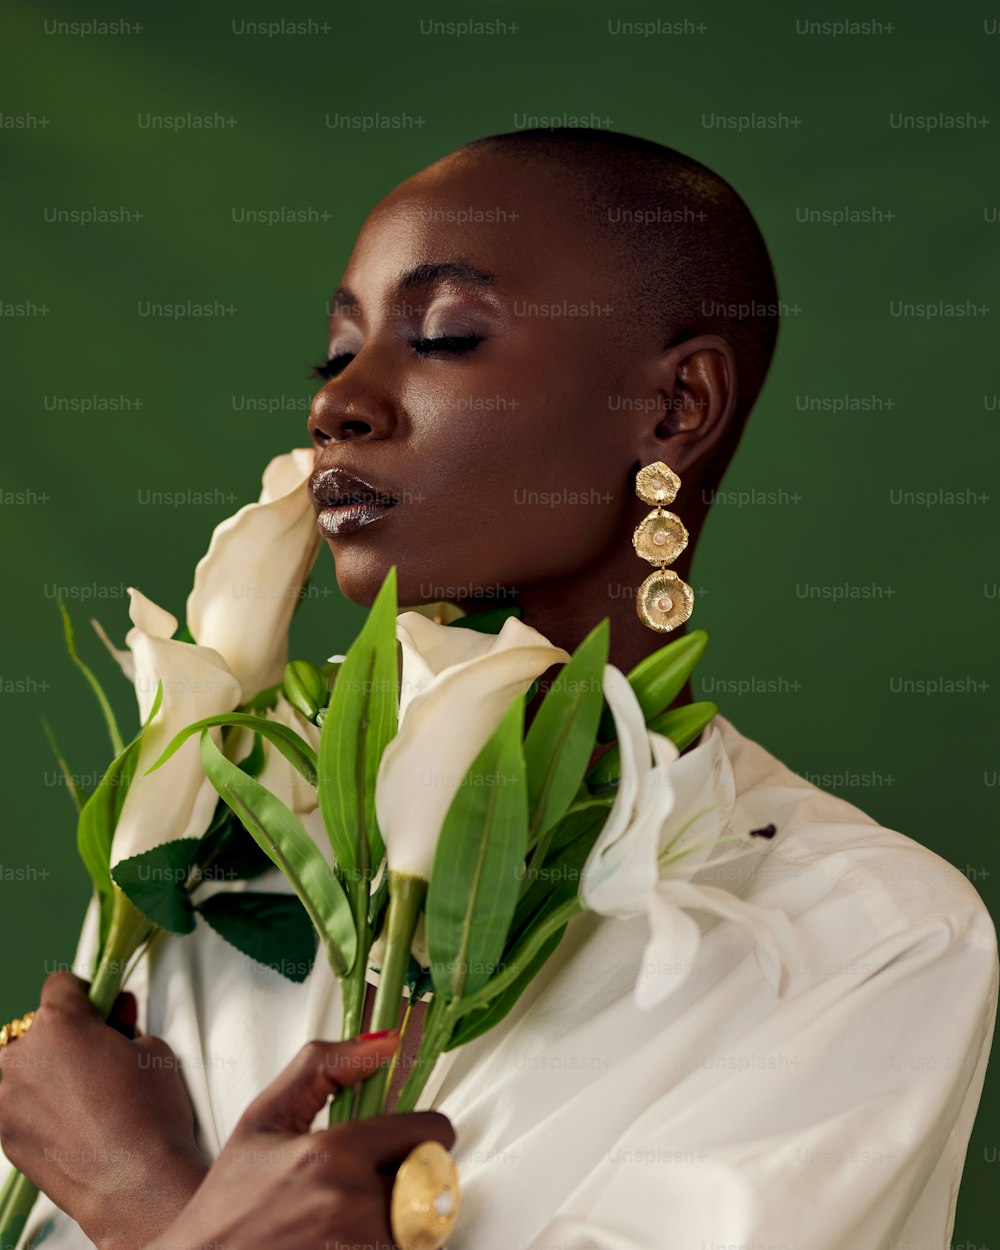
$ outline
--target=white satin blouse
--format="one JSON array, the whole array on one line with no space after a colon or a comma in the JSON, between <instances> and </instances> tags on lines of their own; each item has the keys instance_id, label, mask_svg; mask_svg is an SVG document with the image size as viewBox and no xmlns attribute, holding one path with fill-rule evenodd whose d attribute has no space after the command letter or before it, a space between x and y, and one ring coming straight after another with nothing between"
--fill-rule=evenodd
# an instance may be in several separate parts
<instances>
[{"instance_id":1,"label":"white satin blouse","mask_svg":"<svg viewBox=\"0 0 1000 1250\"><path fill-rule=\"evenodd\" d=\"M997 1010L998 962L995 927L978 893L963 874L930 850L799 777L719 713L694 749L720 748L736 785L731 827L741 833L774 825L775 835L753 837L754 853L693 877L788 913L800 953L779 998L765 982L748 933L717 916L691 911L704 933L692 968L677 991L650 1011L635 1007L632 990L648 936L645 916L626 920L586 915L572 921L556 952L509 1016L492 1032L441 1058L418 1106L446 1113L454 1124L463 1203L448 1250L948 1250L967 1145L979 1102ZM206 1153L214 1159L245 1108L310 1038L340 1036L339 986L320 954L306 982L298 985L240 955L200 919L192 936L166 936L133 981L142 1029L165 1038L179 1056ZM79 1226L42 1196L29 1223L33 1236L51 1250L90 1247ZM95 915L91 908L74 967L89 976ZM275 869L244 888L289 889Z\"/></svg>"}]
</instances>

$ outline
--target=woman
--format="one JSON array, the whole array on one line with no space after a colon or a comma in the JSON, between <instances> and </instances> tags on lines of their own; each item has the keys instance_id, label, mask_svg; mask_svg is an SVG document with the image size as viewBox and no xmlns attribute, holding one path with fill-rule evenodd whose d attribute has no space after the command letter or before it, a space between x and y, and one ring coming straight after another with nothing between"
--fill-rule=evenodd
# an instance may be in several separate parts
<instances>
[{"instance_id":1,"label":"woman","mask_svg":"<svg viewBox=\"0 0 1000 1250\"><path fill-rule=\"evenodd\" d=\"M631 991L648 939L646 918L580 917L504 1023L441 1061L416 1112L323 1131L324 1101L337 1085L358 1079L395 1049L396 1036L330 1044L340 1024L336 983L320 960L302 987L242 961L211 931L164 940L135 989L145 1034L132 1041L98 1020L70 973L49 977L32 1031L1 1052L0 1133L4 1150L67 1214L41 1203L31 1225L53 1246L279 1246L388 1245L387 1204L395 1164L428 1137L454 1148L464 1199L451 1250L623 1250L776 1244L834 1250L948 1245L964 1156L979 1099L996 1012L997 940L983 902L962 874L931 852L793 774L720 714L681 758L690 810L713 806L712 833L729 826L754 846L738 867L704 870L718 913L667 914L680 985L652 1011L636 1011ZM768 368L778 320L773 275L757 226L734 190L700 164L651 142L599 130L523 131L466 145L397 187L365 220L331 309L330 349L308 422L317 457L310 484L341 589L354 603L370 604L390 564L398 567L400 603L474 612L510 601L552 645L571 651L603 615L611 616L611 663L625 671L664 641L639 619L634 593L646 572L630 539L649 507L633 493L638 469L662 460L682 481L675 506L691 537L672 567L686 579L704 516ZM783 909L794 925L801 958L779 998L736 921L740 901ZM411 1055L419 1036L419 1003L404 1042Z\"/></svg>"}]
</instances>

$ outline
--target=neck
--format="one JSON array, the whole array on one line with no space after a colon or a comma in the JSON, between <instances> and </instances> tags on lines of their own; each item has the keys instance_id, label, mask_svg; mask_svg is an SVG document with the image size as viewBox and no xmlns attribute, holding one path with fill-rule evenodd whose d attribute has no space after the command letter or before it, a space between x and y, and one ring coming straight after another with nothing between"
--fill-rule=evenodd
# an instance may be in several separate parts
<instances>
[{"instance_id":1,"label":"neck","mask_svg":"<svg viewBox=\"0 0 1000 1250\"><path fill-rule=\"evenodd\" d=\"M475 612L506 603L516 603L522 610L522 620L555 644L572 653L605 615L610 618L609 662L627 675L643 658L685 634L687 623L668 633L659 633L646 627L636 613L635 592L653 567L638 558L630 544L617 543L584 569L554 580L520 586L508 596L493 601L469 600L458 604L464 611ZM695 534L688 546L671 566L688 583L695 540ZM675 699L661 711L695 701L689 680ZM556 665L541 678L543 691L558 672Z\"/></svg>"}]
</instances>

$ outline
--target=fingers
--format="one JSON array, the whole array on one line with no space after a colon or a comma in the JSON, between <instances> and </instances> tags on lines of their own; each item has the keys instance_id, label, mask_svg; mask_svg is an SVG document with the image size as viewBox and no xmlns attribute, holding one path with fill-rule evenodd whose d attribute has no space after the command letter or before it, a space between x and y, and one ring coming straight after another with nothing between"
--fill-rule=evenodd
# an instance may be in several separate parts
<instances>
[{"instance_id":1,"label":"fingers","mask_svg":"<svg viewBox=\"0 0 1000 1250\"><path fill-rule=\"evenodd\" d=\"M147 1068L157 1070L174 1069L180 1071L182 1067L181 1062L169 1044L161 1036L142 1034L135 1038L131 1039L134 1050L139 1052L146 1057L138 1062Z\"/></svg>"},{"instance_id":2,"label":"fingers","mask_svg":"<svg viewBox=\"0 0 1000 1250\"><path fill-rule=\"evenodd\" d=\"M90 982L67 970L60 969L50 974L44 981L40 996L39 1007L53 1007L66 1012L100 1018L99 1014L87 997L90 986Z\"/></svg>"},{"instance_id":3,"label":"fingers","mask_svg":"<svg viewBox=\"0 0 1000 1250\"><path fill-rule=\"evenodd\" d=\"M431 1111L376 1116L350 1124L352 1148L356 1147L366 1160L379 1167L400 1163L413 1148L425 1141L435 1140L448 1150L455 1144L456 1135L449 1119L442 1113ZM344 1126L336 1126L326 1131L332 1134L344 1133Z\"/></svg>"},{"instance_id":4,"label":"fingers","mask_svg":"<svg viewBox=\"0 0 1000 1250\"><path fill-rule=\"evenodd\" d=\"M325 1105L329 1097L343 1087L356 1084L376 1071L392 1056L399 1044L398 1030L393 1030L386 1036L364 1041L331 1042L315 1039L303 1046L289 1065L247 1108L240 1120L238 1128L262 1131L308 1132L317 1114Z\"/></svg>"},{"instance_id":5,"label":"fingers","mask_svg":"<svg viewBox=\"0 0 1000 1250\"><path fill-rule=\"evenodd\" d=\"M49 975L43 984L38 1007L54 1008L97 1024L101 1019L100 1014L90 1001L88 996L90 982L67 970L61 969ZM105 1022L130 1040L141 1034L136 1026L137 1016L137 1004L134 994L123 990L118 995Z\"/></svg>"}]
</instances>

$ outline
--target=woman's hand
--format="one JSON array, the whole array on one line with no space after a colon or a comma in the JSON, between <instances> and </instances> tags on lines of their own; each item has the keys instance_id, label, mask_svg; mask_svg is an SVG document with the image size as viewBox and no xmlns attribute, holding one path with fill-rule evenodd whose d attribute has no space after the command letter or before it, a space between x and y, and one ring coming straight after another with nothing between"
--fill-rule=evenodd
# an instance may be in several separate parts
<instances>
[{"instance_id":1,"label":"woman's hand","mask_svg":"<svg viewBox=\"0 0 1000 1250\"><path fill-rule=\"evenodd\" d=\"M169 1224L184 1207L209 1169L196 1144L193 1113L174 1052L161 1038L143 1035L132 1040L104 1022L87 998L88 982L67 971L56 971L47 978L29 1031L0 1050L0 1144L8 1160L75 1220L91 1240L102 1247L134 1250Z\"/></svg>"},{"instance_id":2,"label":"woman's hand","mask_svg":"<svg viewBox=\"0 0 1000 1250\"><path fill-rule=\"evenodd\" d=\"M221 1244L233 1250L273 1250L277 1247L293 1247L297 1250L327 1250L332 1246L363 1246L367 1250L390 1250L394 1245L389 1227L389 1203L396 1169L414 1146L432 1138L450 1149L456 1137L448 1118L434 1111L388 1115L311 1131L312 1122L331 1094L375 1071L399 1045L398 1031L385 1037L336 1043L315 1040L307 1043L274 1082L249 1105L188 1207L161 1236L150 1241L144 1250L184 1250Z\"/></svg>"}]
</instances>

